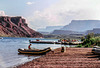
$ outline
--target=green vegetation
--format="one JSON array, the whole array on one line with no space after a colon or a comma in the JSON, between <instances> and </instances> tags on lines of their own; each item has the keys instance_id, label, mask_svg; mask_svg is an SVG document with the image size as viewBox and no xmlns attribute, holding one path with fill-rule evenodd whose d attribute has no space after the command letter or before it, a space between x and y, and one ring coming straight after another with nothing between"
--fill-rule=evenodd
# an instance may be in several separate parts
<instances>
[{"instance_id":1,"label":"green vegetation","mask_svg":"<svg viewBox=\"0 0 100 68\"><path fill-rule=\"evenodd\" d=\"M86 36L81 38L81 41L83 41L83 43L76 46L77 47L92 47L96 45L96 46L100 46L100 36L95 36L94 33L91 33L87 35Z\"/></svg>"}]
</instances>

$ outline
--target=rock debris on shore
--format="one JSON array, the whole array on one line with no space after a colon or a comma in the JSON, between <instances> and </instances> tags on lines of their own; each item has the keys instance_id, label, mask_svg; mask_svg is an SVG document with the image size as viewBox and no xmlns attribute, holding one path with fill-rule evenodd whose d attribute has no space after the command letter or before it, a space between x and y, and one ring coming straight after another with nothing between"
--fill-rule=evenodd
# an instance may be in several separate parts
<instances>
[{"instance_id":1,"label":"rock debris on shore","mask_svg":"<svg viewBox=\"0 0 100 68\"><path fill-rule=\"evenodd\" d=\"M50 52L40 58L38 58L30 62L28 62L24 64L14 67L15 68L100 68L100 64L99 55L93 55L91 52L92 48L66 48L66 52L62 53L61 52L61 48L57 48L59 49L55 49L53 54L53 52Z\"/></svg>"}]
</instances>

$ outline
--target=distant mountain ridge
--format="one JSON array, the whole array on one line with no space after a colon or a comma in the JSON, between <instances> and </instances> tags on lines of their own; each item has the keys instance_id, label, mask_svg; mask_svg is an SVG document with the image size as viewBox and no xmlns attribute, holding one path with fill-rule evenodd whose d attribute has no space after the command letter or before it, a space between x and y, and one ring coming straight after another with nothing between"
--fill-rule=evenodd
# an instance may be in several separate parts
<instances>
[{"instance_id":1,"label":"distant mountain ridge","mask_svg":"<svg viewBox=\"0 0 100 68\"><path fill-rule=\"evenodd\" d=\"M92 30L88 30L84 33L87 34L92 33L96 34L100 34L100 28L95 28Z\"/></svg>"},{"instance_id":2,"label":"distant mountain ridge","mask_svg":"<svg viewBox=\"0 0 100 68\"><path fill-rule=\"evenodd\" d=\"M55 31L53 30L58 30L64 27L62 26L47 26L46 28L42 28L37 30L37 31L42 32L50 32L48 33Z\"/></svg>"},{"instance_id":3,"label":"distant mountain ridge","mask_svg":"<svg viewBox=\"0 0 100 68\"><path fill-rule=\"evenodd\" d=\"M82 32L88 30L92 30L94 28L100 28L100 20L72 20L70 24L63 27L61 30L68 30Z\"/></svg>"},{"instance_id":4,"label":"distant mountain ridge","mask_svg":"<svg viewBox=\"0 0 100 68\"><path fill-rule=\"evenodd\" d=\"M98 34L99 33L100 35L100 20L72 20L70 24L63 27L63 28L59 30L55 30L50 34L61 34L65 35L74 34L86 34L91 33Z\"/></svg>"},{"instance_id":5,"label":"distant mountain ridge","mask_svg":"<svg viewBox=\"0 0 100 68\"><path fill-rule=\"evenodd\" d=\"M79 32L67 30L54 30L51 34L64 35L77 34L83 34L83 32Z\"/></svg>"},{"instance_id":6,"label":"distant mountain ridge","mask_svg":"<svg viewBox=\"0 0 100 68\"><path fill-rule=\"evenodd\" d=\"M42 34L41 34L38 32L37 32L30 28L28 26L25 19L24 19L20 16L14 17L4 16L0 16L0 36L4 36L17 37L43 37Z\"/></svg>"}]
</instances>

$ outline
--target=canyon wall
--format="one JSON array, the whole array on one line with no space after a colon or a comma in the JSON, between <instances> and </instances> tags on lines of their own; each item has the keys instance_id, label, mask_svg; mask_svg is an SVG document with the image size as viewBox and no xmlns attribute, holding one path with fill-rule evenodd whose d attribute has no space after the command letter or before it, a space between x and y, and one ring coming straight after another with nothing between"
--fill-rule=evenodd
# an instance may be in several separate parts
<instances>
[{"instance_id":1,"label":"canyon wall","mask_svg":"<svg viewBox=\"0 0 100 68\"><path fill-rule=\"evenodd\" d=\"M43 37L41 33L40 35L40 33L33 30L34 29L29 28L27 22L26 24L26 20L19 16L15 17L4 16L0 16L0 36L9 37L7 36L12 37L31 37L38 38Z\"/></svg>"}]
</instances>

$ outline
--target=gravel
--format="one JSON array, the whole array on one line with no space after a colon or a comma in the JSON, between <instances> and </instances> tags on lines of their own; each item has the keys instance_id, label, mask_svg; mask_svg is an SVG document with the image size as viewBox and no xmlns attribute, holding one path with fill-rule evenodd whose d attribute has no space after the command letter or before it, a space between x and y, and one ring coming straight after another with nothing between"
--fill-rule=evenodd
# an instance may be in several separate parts
<instances>
[{"instance_id":1,"label":"gravel","mask_svg":"<svg viewBox=\"0 0 100 68\"><path fill-rule=\"evenodd\" d=\"M59 49L55 49L53 54L53 52L50 52L43 56L39 58L33 60L24 64L14 67L15 68L100 68L100 59L99 61L100 56L98 55L93 55L91 52L92 48L66 48L66 52L61 53L63 52L61 52L61 48L57 48Z\"/></svg>"}]
</instances>

